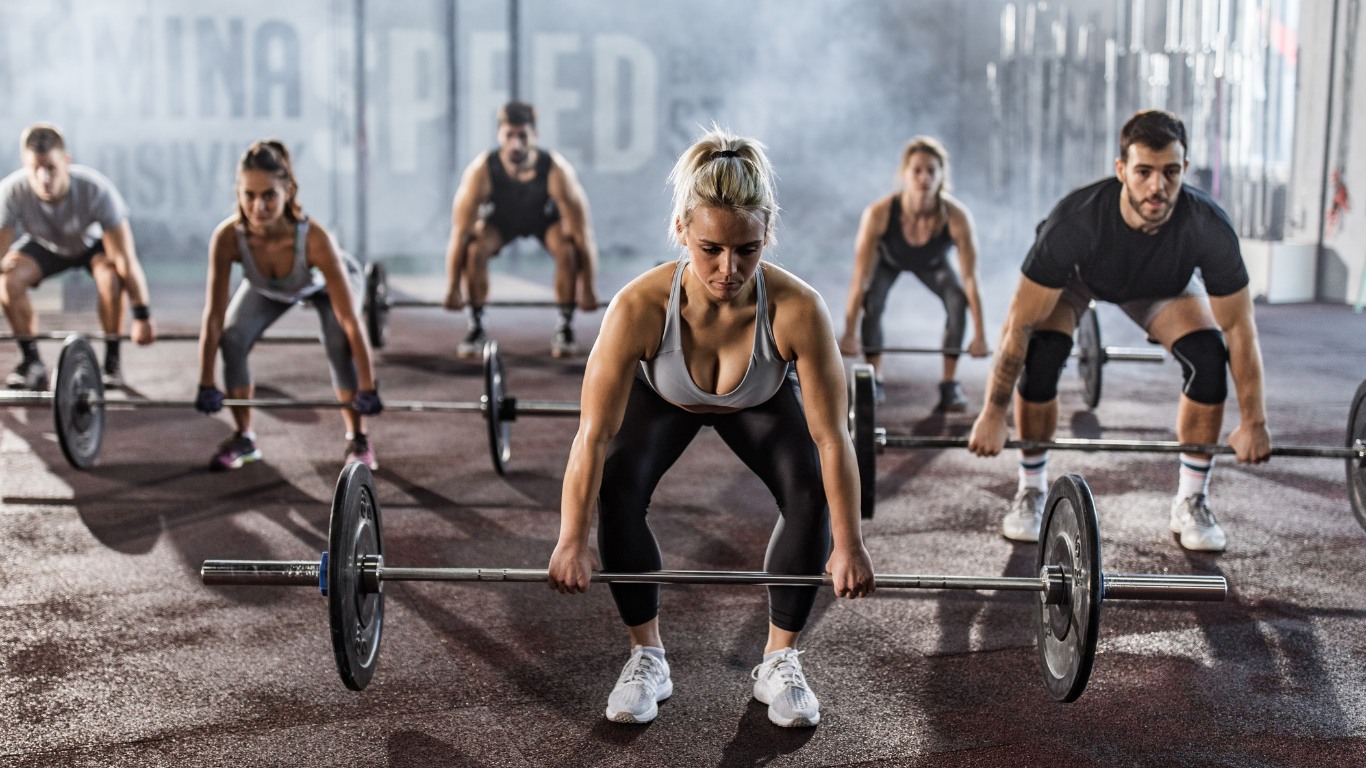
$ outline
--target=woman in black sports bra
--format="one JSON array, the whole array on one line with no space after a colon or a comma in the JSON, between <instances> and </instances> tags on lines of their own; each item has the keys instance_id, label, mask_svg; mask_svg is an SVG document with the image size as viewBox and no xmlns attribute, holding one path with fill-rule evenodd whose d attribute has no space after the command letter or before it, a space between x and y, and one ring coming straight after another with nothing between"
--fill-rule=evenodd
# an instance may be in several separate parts
<instances>
[{"instance_id":1,"label":"woman in black sports bra","mask_svg":"<svg viewBox=\"0 0 1366 768\"><path fill-rule=\"evenodd\" d=\"M845 314L845 331L839 344L846 355L862 354L875 369L878 395L882 393L881 349L892 345L884 344L881 320L890 288L902 272L909 271L941 299L947 313L942 347L947 350L963 349L967 310L971 311L975 332L966 350L974 357L985 357L987 349L976 267L977 241L974 223L968 209L948 193L948 158L946 149L933 137L914 137L903 150L900 174L902 189L875 202L863 211L856 243L855 263ZM938 411L962 412L968 403L956 378L958 353L946 353L943 362ZM951 247L957 250L959 264L957 273L947 257Z\"/></svg>"}]
</instances>

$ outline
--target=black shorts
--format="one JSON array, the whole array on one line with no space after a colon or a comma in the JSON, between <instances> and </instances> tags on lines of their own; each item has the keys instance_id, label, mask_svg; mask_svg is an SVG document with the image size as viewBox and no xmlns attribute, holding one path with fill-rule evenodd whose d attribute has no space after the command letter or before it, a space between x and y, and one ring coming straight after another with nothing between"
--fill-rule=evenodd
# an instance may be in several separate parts
<instances>
[{"instance_id":1,"label":"black shorts","mask_svg":"<svg viewBox=\"0 0 1366 768\"><path fill-rule=\"evenodd\" d=\"M549 229L561 220L561 215L553 200L548 200L543 210L531 211L499 210L495 203L489 203L481 218L486 226L494 228L501 236L505 245L523 237L534 237L543 242Z\"/></svg>"},{"instance_id":2,"label":"black shorts","mask_svg":"<svg viewBox=\"0 0 1366 768\"><path fill-rule=\"evenodd\" d=\"M95 256L104 252L103 240L98 241L83 253L76 256L64 256L51 252L35 240L26 237L16 250L33 259L40 268L41 277L32 287L36 287L45 279L53 275L72 269L82 267L89 273L91 272L91 262Z\"/></svg>"}]
</instances>

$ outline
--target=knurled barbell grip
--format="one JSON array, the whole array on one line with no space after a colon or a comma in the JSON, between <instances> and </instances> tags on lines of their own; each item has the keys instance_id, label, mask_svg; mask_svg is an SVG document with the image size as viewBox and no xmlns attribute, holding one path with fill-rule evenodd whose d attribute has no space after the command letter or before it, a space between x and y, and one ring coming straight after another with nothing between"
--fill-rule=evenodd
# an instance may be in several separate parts
<instances>
[{"instance_id":1,"label":"knurled barbell grip","mask_svg":"<svg viewBox=\"0 0 1366 768\"><path fill-rule=\"evenodd\" d=\"M271 409L310 409L351 408L353 404L330 400L295 399L280 398L276 399L224 399L222 407L245 407ZM195 400L183 399L153 399L107 398L99 399L81 396L78 403L90 406L99 405L111 410L134 410L144 408L194 408ZM482 402L434 402L412 401L386 401L383 406L386 411L409 412L481 412L487 409Z\"/></svg>"},{"instance_id":2,"label":"knurled barbell grip","mask_svg":"<svg viewBox=\"0 0 1366 768\"><path fill-rule=\"evenodd\" d=\"M569 416L576 417L581 414L581 407L580 403L529 400L511 397L504 400L504 408L514 417L518 415L557 416Z\"/></svg>"}]
</instances>

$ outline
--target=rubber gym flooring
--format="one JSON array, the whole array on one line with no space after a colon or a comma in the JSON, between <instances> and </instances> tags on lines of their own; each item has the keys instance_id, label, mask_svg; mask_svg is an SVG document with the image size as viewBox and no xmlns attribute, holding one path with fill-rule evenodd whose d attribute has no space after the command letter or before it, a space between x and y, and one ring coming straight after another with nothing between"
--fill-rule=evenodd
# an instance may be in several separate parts
<instances>
[{"instance_id":1,"label":"rubber gym flooring","mask_svg":"<svg viewBox=\"0 0 1366 768\"><path fill-rule=\"evenodd\" d=\"M1053 452L1051 473L1080 472L1096 495L1107 572L1223 574L1232 586L1226 603L1107 602L1101 613L1099 650L1089 687L1075 704L1052 702L1040 680L1030 594L885 589L869 600L838 601L824 591L803 640L805 669L824 709L817 729L777 729L749 693L766 626L764 590L755 587L665 586L662 619L676 690L649 726L605 722L602 707L629 649L605 587L567 598L536 584L389 583L379 669L367 691L347 691L335 673L325 600L307 588L202 586L197 571L205 558L314 559L325 548L330 500L344 446L340 419L332 412L257 412L262 462L222 475L203 468L229 422L186 411L110 411L101 460L89 471L72 470L61 457L47 408L0 408L0 704L0 763L16 766L643 766L1366 765L1365 535L1350 511L1342 460L1280 458L1251 469L1220 460L1211 497L1231 540L1224 555L1186 553L1167 531L1167 509L1178 471L1172 455ZM373 424L388 565L544 568L557 535L559 486L574 419L518 419L509 474L495 475L479 415L392 414ZM980 460L960 450L899 451L880 456L877 515L863 530L878 572L1032 576L1035 549L1003 540L997 523L1015 487L1014 457ZM1258 306L1271 432L1277 443L1342 446L1351 397L1365 374L1360 317L1344 306ZM768 492L705 430L657 489L651 517L669 568L758 570L775 515ZM1180 369L1166 364L1108 364L1101 405L1087 411L1074 372L1063 374L1060 436L1171 439ZM464 319L439 312L394 312L390 346L379 355L381 390L387 399L478 400L481 368L452 354ZM515 396L577 402L583 360L551 360L547 315L507 309L491 318ZM937 358L891 360L879 422L895 433L967 434L971 416L933 416ZM195 345L167 343L124 352L129 397L192 397ZM307 397L327 394L322 351L313 347L259 347L252 359L262 395ZM1143 344L1136 330L1103 307L1106 344ZM979 403L988 363L965 360L960 373L971 400ZM159 312L162 329L196 327L197 310ZM44 318L45 329L94 321L83 314ZM579 316L581 342L591 342L598 315ZM296 311L284 328L307 329L312 317ZM13 345L2 345L0 368L18 362Z\"/></svg>"}]
</instances>

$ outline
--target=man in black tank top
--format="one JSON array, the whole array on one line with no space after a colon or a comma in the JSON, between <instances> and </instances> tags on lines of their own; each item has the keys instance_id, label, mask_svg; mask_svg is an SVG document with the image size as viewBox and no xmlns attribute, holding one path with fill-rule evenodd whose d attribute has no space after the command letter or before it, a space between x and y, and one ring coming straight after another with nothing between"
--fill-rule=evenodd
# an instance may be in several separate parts
<instances>
[{"instance_id":1,"label":"man in black tank top","mask_svg":"<svg viewBox=\"0 0 1366 768\"><path fill-rule=\"evenodd\" d=\"M1114 176L1068 194L1039 227L1006 319L984 407L973 429L968 448L982 457L999 454L1007 437L1006 413L1013 403L1019 439L1049 441L1057 428L1057 380L1069 355L1079 315L1094 299L1113 302L1181 363L1184 380L1177 411L1177 439L1184 444L1215 444L1220 438L1229 372L1235 384L1241 423L1227 438L1240 462L1265 462L1271 445L1266 422L1261 358L1248 284L1236 233L1226 214L1203 192L1183 186L1187 148L1185 127L1177 116L1156 109L1136 113L1122 128ZM1186 550L1223 551L1227 539L1206 502L1212 456L1182 453L1180 459L1178 489L1170 508L1169 527ZM1016 541L1037 542L1047 483L1047 451L1020 452L1019 490L1002 524L1003 536Z\"/></svg>"},{"instance_id":2,"label":"man in black tank top","mask_svg":"<svg viewBox=\"0 0 1366 768\"><path fill-rule=\"evenodd\" d=\"M469 306L470 330L459 346L459 355L467 357L481 354L486 337L482 311L488 295L488 261L506 245L519 237L536 237L556 261L555 300L559 307L559 320L552 343L552 354L558 357L575 354L572 319L575 306L590 312L598 307L595 280L597 256L586 197L572 167L560 154L537 146L534 106L516 100L501 107L498 117L498 148L481 154L466 168L453 202L451 235L446 256L448 283L444 306L453 311Z\"/></svg>"}]
</instances>

